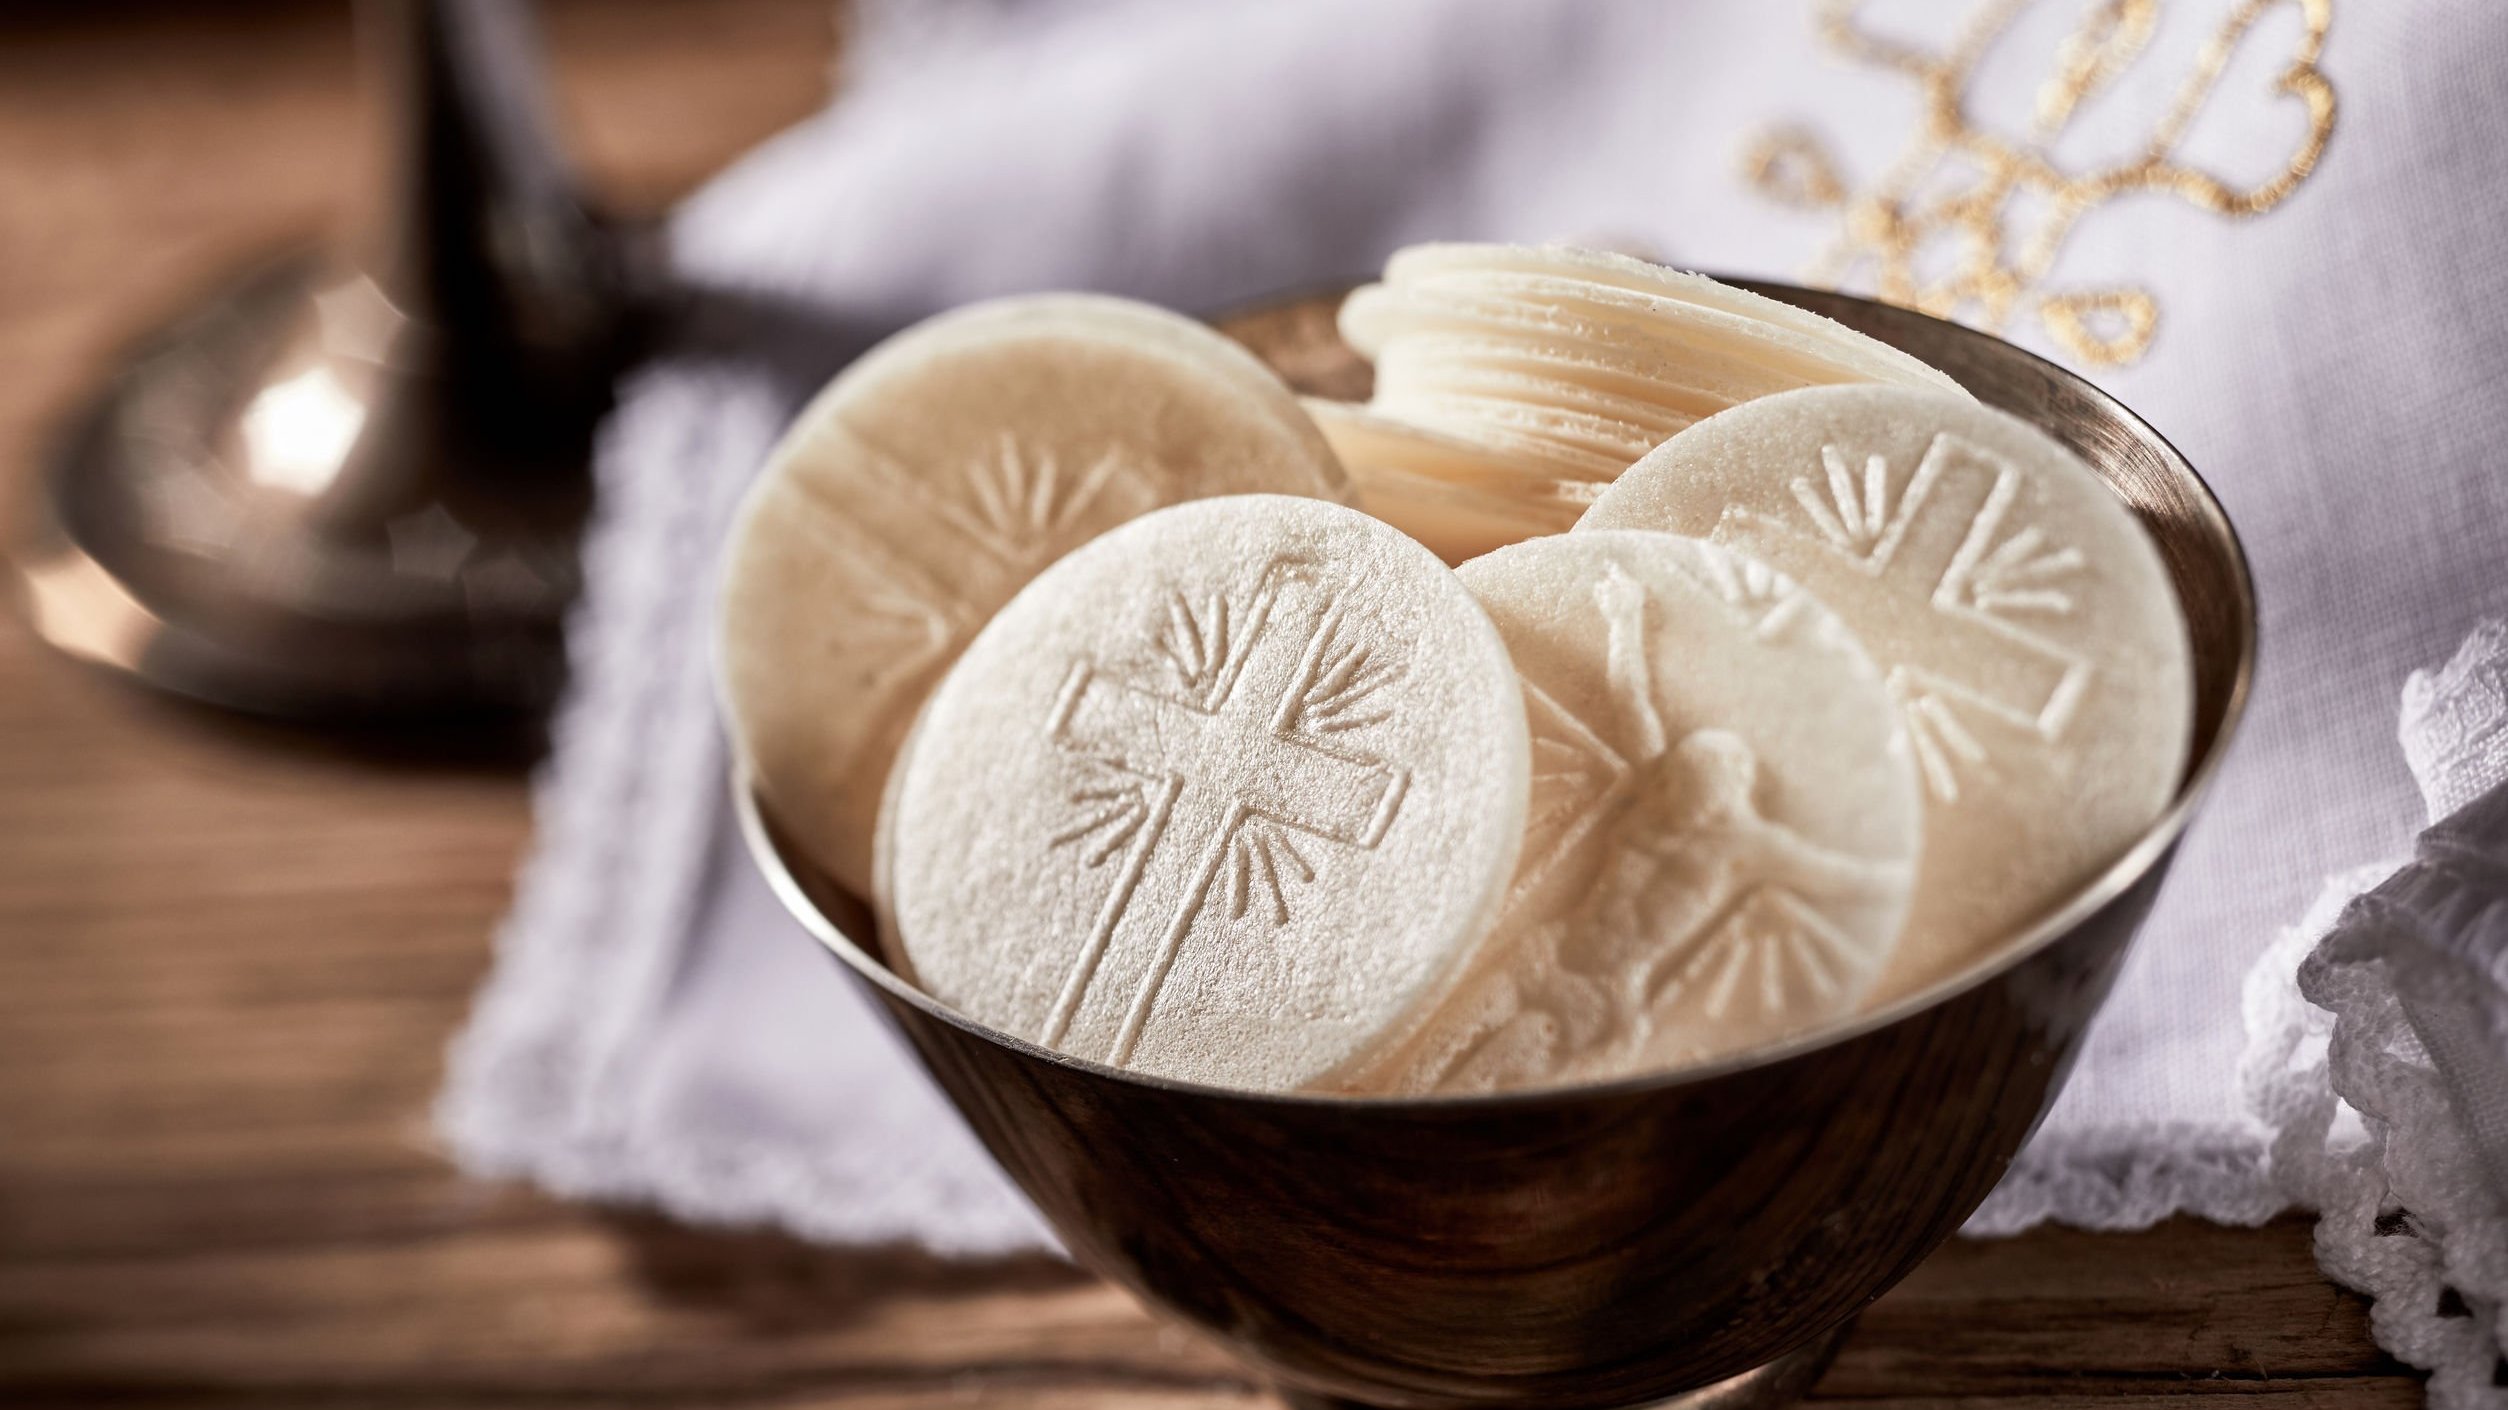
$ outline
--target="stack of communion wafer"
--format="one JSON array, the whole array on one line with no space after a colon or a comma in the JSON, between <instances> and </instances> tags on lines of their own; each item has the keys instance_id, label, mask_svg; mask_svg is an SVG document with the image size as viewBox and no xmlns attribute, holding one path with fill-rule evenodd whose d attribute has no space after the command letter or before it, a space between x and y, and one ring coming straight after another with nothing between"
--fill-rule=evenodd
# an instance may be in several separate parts
<instances>
[{"instance_id":1,"label":"stack of communion wafer","mask_svg":"<svg viewBox=\"0 0 2508 1410\"><path fill-rule=\"evenodd\" d=\"M2131 514L2069 450L1899 352L1800 310L1695 276L1588 250L1435 245L1405 251L1341 310L1344 336L1377 364L1370 404L1300 403L1252 357L1190 320L1132 303L1066 294L976 306L900 334L840 377L797 422L752 494L729 554L720 664L728 718L761 802L816 865L873 901L888 962L943 1002L1015 1036L1114 1067L1221 1085L1359 1093L1469 1092L1597 1080L1763 1050L1957 977L2109 864L2164 810L2184 766L2192 711L2188 638L2160 558Z\"/></svg>"},{"instance_id":2,"label":"stack of communion wafer","mask_svg":"<svg viewBox=\"0 0 2508 1410\"><path fill-rule=\"evenodd\" d=\"M1310 400L1306 405L1349 470L1364 508L1405 526L1452 563L1537 532L1565 530L1630 463L1695 422L1759 397L1807 386L1865 382L1930 388L1965 396L1953 380L1910 356L1790 305L1623 255L1571 248L1436 244L1405 249L1388 262L1382 281L1353 293L1338 318L1344 340L1375 363L1376 391L1365 407Z\"/></svg>"}]
</instances>

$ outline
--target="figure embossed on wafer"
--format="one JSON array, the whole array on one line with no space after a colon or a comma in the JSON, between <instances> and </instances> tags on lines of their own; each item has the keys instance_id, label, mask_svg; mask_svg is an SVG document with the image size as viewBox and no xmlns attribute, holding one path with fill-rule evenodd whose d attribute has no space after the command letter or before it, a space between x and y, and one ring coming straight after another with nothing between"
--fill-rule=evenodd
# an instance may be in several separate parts
<instances>
[{"instance_id":1,"label":"figure embossed on wafer","mask_svg":"<svg viewBox=\"0 0 2508 1410\"><path fill-rule=\"evenodd\" d=\"M1643 532L1532 540L1466 565L1461 576L1490 610L1523 675L1536 764L1525 849L1505 912L1458 986L1337 1083L1352 1090L1481 1090L1604 1077L1737 1051L1852 1012L1895 945L1914 877L1919 831L1915 770L1879 671L1822 605L1765 566L1709 544Z\"/></svg>"},{"instance_id":2,"label":"figure embossed on wafer","mask_svg":"<svg viewBox=\"0 0 2508 1410\"><path fill-rule=\"evenodd\" d=\"M1700 535L1767 560L1836 610L1885 670L1927 787L1926 853L1907 939L1874 999L1882 1003L1949 978L2105 865L2162 810L2182 777L2192 710L2187 630L2155 547L2125 505L2066 448L2015 418L1926 390L1836 385L1775 395L1724 412L1658 447L1602 495L1575 532L1641 528Z\"/></svg>"}]
</instances>

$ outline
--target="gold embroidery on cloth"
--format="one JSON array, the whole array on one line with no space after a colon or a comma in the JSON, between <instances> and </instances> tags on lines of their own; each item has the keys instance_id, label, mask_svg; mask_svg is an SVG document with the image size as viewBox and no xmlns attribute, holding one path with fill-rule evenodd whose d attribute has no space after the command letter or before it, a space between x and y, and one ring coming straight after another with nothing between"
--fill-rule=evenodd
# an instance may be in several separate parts
<instances>
[{"instance_id":1,"label":"gold embroidery on cloth","mask_svg":"<svg viewBox=\"0 0 2508 1410\"><path fill-rule=\"evenodd\" d=\"M1856 18L1862 0L1820 0L1815 24L1822 44L1856 64L1904 74L1919 86L1923 124L1897 161L1869 190L1853 191L1823 142L1801 125L1778 126L1757 137L1744 154L1745 176L1763 196L1788 206L1840 213L1839 233L1810 272L1822 284L1867 277L1879 297L1943 317L1962 317L1993 330L2031 310L2056 344L2085 365L2114 366L2136 362L2150 349L2160 310L2149 290L2126 286L2046 292L2040 290L2075 226L2089 211L2129 193L2160 192L2226 218L2246 218L2274 208L2309 177L2331 137L2336 115L2336 95L2318 65L2333 0L2242 0L2197 53L2195 64L2138 154L2118 164L2078 173L2059 169L2050 152L2082 106L2140 57L2156 24L2160 0L2097 0L2054 55L2054 70L2037 88L2032 124L2022 139L1987 131L1966 111L1970 83L1985 54L2035 0L1988 0L1938 54L1864 29ZM2177 158L2177 151L2243 39L2269 11L2286 6L2298 14L2303 33L2273 90L2304 105L2307 131L2278 174L2246 189ZM1950 266L1936 275L1920 271L1919 259L1937 240L1949 240ZM1969 181L1941 181L1954 164L1974 172Z\"/></svg>"}]
</instances>

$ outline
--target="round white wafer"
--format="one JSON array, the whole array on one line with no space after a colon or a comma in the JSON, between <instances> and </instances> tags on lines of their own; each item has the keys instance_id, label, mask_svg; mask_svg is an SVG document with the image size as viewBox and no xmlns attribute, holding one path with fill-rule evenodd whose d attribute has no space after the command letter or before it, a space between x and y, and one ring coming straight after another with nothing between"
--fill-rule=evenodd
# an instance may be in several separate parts
<instances>
[{"instance_id":1,"label":"round white wafer","mask_svg":"<svg viewBox=\"0 0 2508 1410\"><path fill-rule=\"evenodd\" d=\"M1452 973L1490 923L1521 844L1529 772L1522 698L1504 645L1459 580L1420 546L1365 514L1315 500L1245 495L1176 506L1112 531L1037 577L972 643L924 711L880 835L881 921L918 982L943 1001L1003 1030L1078 1056L1159 1075L1255 1089L1292 1089L1346 1060Z\"/></svg>"},{"instance_id":2,"label":"round white wafer","mask_svg":"<svg viewBox=\"0 0 2508 1410\"><path fill-rule=\"evenodd\" d=\"M1922 821L1918 778L1880 672L1835 615L1779 574L1715 545L1659 533L1585 532L1521 543L1466 565L1459 574L1495 620L1522 675L1533 745L1533 792L1524 852L1502 917L1457 984L1336 1083L1360 1091L1486 1090L1601 1078L1718 1056L1798 1033L1854 1011L1894 949L1916 874Z\"/></svg>"},{"instance_id":3,"label":"round white wafer","mask_svg":"<svg viewBox=\"0 0 2508 1410\"><path fill-rule=\"evenodd\" d=\"M1965 400L1903 388L1831 387L1765 398L1704 421L1648 455L1604 494L1577 530L1649 528L1706 537L1753 554L1797 579L1841 615L1888 673L1928 788L1927 853L1906 941L1875 997L1882 1002L1955 973L2115 859L2168 804L2184 770L2192 718L2191 649L2174 590L2154 545L2124 505L2073 453L2023 421Z\"/></svg>"},{"instance_id":4,"label":"round white wafer","mask_svg":"<svg viewBox=\"0 0 2508 1410\"><path fill-rule=\"evenodd\" d=\"M734 737L767 804L819 862L856 891L865 891L881 786L911 716L966 639L1035 572L1107 528L1165 504L1216 494L1266 490L1347 499L1351 491L1327 447L1283 384L1246 351L1210 329L1160 309L1092 295L1043 295L977 305L918 325L862 357L803 412L750 492L731 540L721 620L721 681Z\"/></svg>"}]
</instances>

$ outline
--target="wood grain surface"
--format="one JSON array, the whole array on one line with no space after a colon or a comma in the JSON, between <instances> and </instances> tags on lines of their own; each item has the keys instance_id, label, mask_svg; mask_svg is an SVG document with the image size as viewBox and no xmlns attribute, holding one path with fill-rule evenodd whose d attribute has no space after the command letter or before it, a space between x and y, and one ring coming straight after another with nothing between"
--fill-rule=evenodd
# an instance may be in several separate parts
<instances>
[{"instance_id":1,"label":"wood grain surface","mask_svg":"<svg viewBox=\"0 0 2508 1410\"><path fill-rule=\"evenodd\" d=\"M520 767L341 749L161 705L48 657L13 616L0 624L0 1404L365 1405L1249 1405L1275 1402L1218 1351L1152 1321L1120 1293L1048 1260L953 1265L903 1251L830 1250L567 1205L459 1177L431 1145L426 1118L443 1048L481 974L529 827ZM344 9L336 4L160 5L52 6L0 21L0 496L12 524L42 438L123 338L243 257L342 224L363 155ZM2122 1237L2059 1231L1948 1247L1869 1311L1818 1395L1876 1405L2100 1406L2123 1400L2317 1407L2417 1405L2418 1382L2368 1343L2364 1305L2318 1276L2301 1221L2242 1231L2181 1222ZM834 45L826 0L578 0L549 7L569 128L601 186L628 207L652 209L821 98Z\"/></svg>"}]
</instances>

